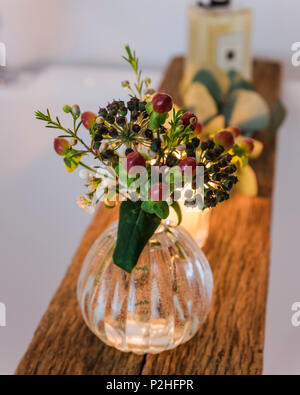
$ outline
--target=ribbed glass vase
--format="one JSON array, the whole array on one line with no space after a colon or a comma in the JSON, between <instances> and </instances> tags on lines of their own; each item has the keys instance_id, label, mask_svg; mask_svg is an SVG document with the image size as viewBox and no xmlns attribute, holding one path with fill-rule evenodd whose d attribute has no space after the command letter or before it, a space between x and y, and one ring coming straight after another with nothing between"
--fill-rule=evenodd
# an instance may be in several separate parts
<instances>
[{"instance_id":1,"label":"ribbed glass vase","mask_svg":"<svg viewBox=\"0 0 300 395\"><path fill-rule=\"evenodd\" d=\"M77 293L83 316L86 323L93 333L105 343L125 352L132 352L140 354L149 353L158 353L175 347L191 339L205 320L208 314L212 298L213 282L210 266L204 254L187 231L180 227L172 228L167 225L161 225L145 247L136 266L130 274L117 267L112 261L112 257L116 242L118 222L114 222L96 241L86 257L78 282Z\"/></svg>"}]
</instances>

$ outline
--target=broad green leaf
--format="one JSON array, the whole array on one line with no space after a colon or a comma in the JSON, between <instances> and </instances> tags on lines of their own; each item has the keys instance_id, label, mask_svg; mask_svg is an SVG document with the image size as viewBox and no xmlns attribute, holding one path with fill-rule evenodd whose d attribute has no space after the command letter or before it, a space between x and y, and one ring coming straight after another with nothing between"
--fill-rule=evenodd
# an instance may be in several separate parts
<instances>
[{"instance_id":1,"label":"broad green leaf","mask_svg":"<svg viewBox=\"0 0 300 395\"><path fill-rule=\"evenodd\" d=\"M220 104L222 100L222 92L220 87L212 72L210 70L206 69L202 69L197 72L194 77L192 82L197 82L203 84L217 103Z\"/></svg>"},{"instance_id":2,"label":"broad green leaf","mask_svg":"<svg viewBox=\"0 0 300 395\"><path fill-rule=\"evenodd\" d=\"M113 257L114 263L121 268L131 274L131 272L137 263L140 255L145 246L158 227L161 221L155 214L149 214L142 209L142 202L133 202L128 200L123 202L120 207L120 211L117 242Z\"/></svg>"},{"instance_id":3,"label":"broad green leaf","mask_svg":"<svg viewBox=\"0 0 300 395\"><path fill-rule=\"evenodd\" d=\"M155 213L154 210L154 202L153 202L150 200L142 202L141 208L146 212L150 214L154 214Z\"/></svg>"}]
</instances>

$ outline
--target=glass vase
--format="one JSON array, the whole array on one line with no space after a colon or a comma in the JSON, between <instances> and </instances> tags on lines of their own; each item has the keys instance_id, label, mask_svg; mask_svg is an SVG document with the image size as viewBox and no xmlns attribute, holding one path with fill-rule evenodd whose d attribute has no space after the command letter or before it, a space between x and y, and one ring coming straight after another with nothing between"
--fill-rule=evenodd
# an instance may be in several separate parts
<instances>
[{"instance_id":1,"label":"glass vase","mask_svg":"<svg viewBox=\"0 0 300 395\"><path fill-rule=\"evenodd\" d=\"M211 303L213 284L211 269L205 256L197 244L186 230L181 227L174 228L164 224L159 227L144 249L137 264L130 275L113 263L112 256L116 243L118 222L113 222L96 241L87 255L80 274L77 289L78 298L85 322L92 332L106 344L125 352L133 352L138 354L151 353L158 353L175 347L191 339L205 320L208 314Z\"/></svg>"}]
</instances>

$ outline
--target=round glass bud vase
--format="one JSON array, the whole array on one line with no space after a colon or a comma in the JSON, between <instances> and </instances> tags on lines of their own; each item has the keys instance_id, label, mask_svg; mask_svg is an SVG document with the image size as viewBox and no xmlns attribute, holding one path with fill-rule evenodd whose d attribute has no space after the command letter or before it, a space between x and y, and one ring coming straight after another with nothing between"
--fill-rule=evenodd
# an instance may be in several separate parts
<instances>
[{"instance_id":1,"label":"round glass bud vase","mask_svg":"<svg viewBox=\"0 0 300 395\"><path fill-rule=\"evenodd\" d=\"M205 256L197 244L185 229L180 227L174 228L164 224L159 227L144 249L137 264L131 274L124 271L113 263L112 256L116 244L118 223L114 221L96 241L87 255L78 281L77 292L79 301L84 319L87 325L95 335L107 344L125 352L132 352L140 354L149 353L158 353L175 347L191 339L205 320L208 314L211 303L213 284L211 269Z\"/></svg>"}]
</instances>

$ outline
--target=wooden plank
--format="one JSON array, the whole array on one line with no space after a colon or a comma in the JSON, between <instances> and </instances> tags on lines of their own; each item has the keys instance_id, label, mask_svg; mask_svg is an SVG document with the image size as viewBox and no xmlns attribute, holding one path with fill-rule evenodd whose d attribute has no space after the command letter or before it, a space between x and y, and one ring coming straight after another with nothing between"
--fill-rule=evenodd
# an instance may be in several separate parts
<instances>
[{"instance_id":1,"label":"wooden plank","mask_svg":"<svg viewBox=\"0 0 300 395\"><path fill-rule=\"evenodd\" d=\"M15 374L215 374L260 374L262 370L265 312L267 287L270 237L270 212L274 165L274 143L267 142L264 158L255 164L258 175L261 193L259 197L253 199L238 195L214 209L211 222L209 237L204 249L212 266L215 282L215 291L212 310L208 320L192 340L172 351L146 357L123 353L105 345L90 332L82 320L76 297L76 282L84 257L94 241L117 216L117 211L100 208L86 232L73 259L72 263L40 323L30 344L17 369ZM257 61L255 65L254 81L271 104L279 95L280 75L280 65ZM170 93L179 105L178 83L183 69L183 58L177 58L170 64L160 89Z\"/></svg>"},{"instance_id":2,"label":"wooden plank","mask_svg":"<svg viewBox=\"0 0 300 395\"><path fill-rule=\"evenodd\" d=\"M171 351L152 356L148 355L142 374L260 374L262 370L262 357L264 338L265 305L267 288L269 249L270 200L266 198L247 198L243 196L236 196L215 209L212 215L210 233L204 249L212 268L215 285L213 304L211 312L207 321L191 341Z\"/></svg>"}]
</instances>

